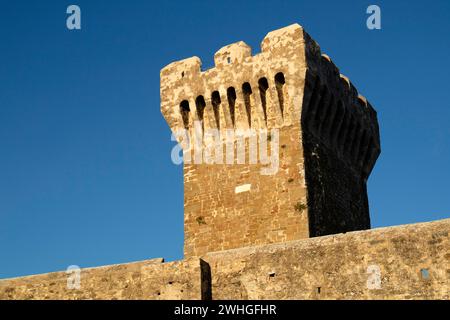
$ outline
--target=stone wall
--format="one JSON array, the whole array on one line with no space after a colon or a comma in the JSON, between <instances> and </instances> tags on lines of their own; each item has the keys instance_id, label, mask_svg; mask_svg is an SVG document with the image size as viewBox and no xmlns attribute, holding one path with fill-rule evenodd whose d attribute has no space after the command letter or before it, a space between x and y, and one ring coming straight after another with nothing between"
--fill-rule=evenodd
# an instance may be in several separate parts
<instances>
[{"instance_id":1,"label":"stone wall","mask_svg":"<svg viewBox=\"0 0 450 320\"><path fill-rule=\"evenodd\" d=\"M0 299L212 299L415 299L450 299L450 219L432 222L385 228L292 241L284 243L249 247L207 254L200 259L195 258L162 264L161 259L95 268L81 269L81 286L79 290L67 289L67 273L61 272L11 279L0 280ZM380 282L376 281L378 273Z\"/></svg>"},{"instance_id":2,"label":"stone wall","mask_svg":"<svg viewBox=\"0 0 450 320\"><path fill-rule=\"evenodd\" d=\"M208 288L209 284L202 281L201 263L200 259L190 259L176 262L162 263L162 258L145 261L92 268L81 269L80 289L69 289L67 283L69 275L64 272L58 272L12 279L0 280L0 299L51 299L75 299L79 300L88 299L117 299L121 300L132 299L138 299L142 300L149 299L202 299L202 286Z\"/></svg>"},{"instance_id":3,"label":"stone wall","mask_svg":"<svg viewBox=\"0 0 450 320\"><path fill-rule=\"evenodd\" d=\"M251 247L208 254L203 258L211 266L212 282L212 299L450 299L450 219L434 222L354 232L263 246ZM381 282L376 281L378 270Z\"/></svg>"},{"instance_id":4,"label":"stone wall","mask_svg":"<svg viewBox=\"0 0 450 320\"><path fill-rule=\"evenodd\" d=\"M185 213L185 256L195 255L199 256L205 253L248 246L282 242L309 237L308 220L304 177L303 158L298 155L302 153L299 126L292 125L279 130L279 143L280 147L278 169L277 175L261 175L261 169L266 166L258 164L251 165L245 164L225 165L185 165L184 173L185 179L184 207ZM305 208L297 208L298 204L303 204Z\"/></svg>"}]
</instances>

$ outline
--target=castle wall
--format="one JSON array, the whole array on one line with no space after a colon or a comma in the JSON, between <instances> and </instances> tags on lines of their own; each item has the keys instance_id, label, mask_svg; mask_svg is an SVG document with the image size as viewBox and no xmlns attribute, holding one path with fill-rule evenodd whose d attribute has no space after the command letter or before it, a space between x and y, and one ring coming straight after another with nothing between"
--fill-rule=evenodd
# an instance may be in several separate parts
<instances>
[{"instance_id":1,"label":"castle wall","mask_svg":"<svg viewBox=\"0 0 450 320\"><path fill-rule=\"evenodd\" d=\"M211 267L213 299L450 299L450 219L433 222L361 231L256 247L251 247L207 254L204 259ZM378 269L381 282L378 289L376 278Z\"/></svg>"},{"instance_id":2,"label":"castle wall","mask_svg":"<svg viewBox=\"0 0 450 320\"><path fill-rule=\"evenodd\" d=\"M261 169L267 165L250 165L246 164L238 165L185 165L184 175L185 183L185 255L201 255L208 252L224 250L246 246L288 241L309 237L308 220L304 179L303 157L297 156L302 153L300 139L300 130L298 125L280 128L279 145L279 168L277 173L273 175L261 175Z\"/></svg>"},{"instance_id":3,"label":"castle wall","mask_svg":"<svg viewBox=\"0 0 450 320\"><path fill-rule=\"evenodd\" d=\"M202 259L193 258L163 264L160 259L94 268L82 269L80 290L67 289L67 273L60 272L10 279L0 280L0 299L195 299L364 299L450 299L450 218L440 221L385 228L291 241L283 243L248 247L206 254ZM380 283L376 282L378 270Z\"/></svg>"},{"instance_id":4,"label":"castle wall","mask_svg":"<svg viewBox=\"0 0 450 320\"><path fill-rule=\"evenodd\" d=\"M186 260L166 263L162 263L162 258L138 262L93 268L81 269L80 289L68 289L67 283L69 276L66 272L58 272L12 279L0 280L0 300L11 299L47 299L53 300L66 299L70 300L97 299L117 299L121 300L132 299L146 300L169 299L202 299L202 287L209 286L202 282L202 276L201 263L199 259Z\"/></svg>"}]
</instances>

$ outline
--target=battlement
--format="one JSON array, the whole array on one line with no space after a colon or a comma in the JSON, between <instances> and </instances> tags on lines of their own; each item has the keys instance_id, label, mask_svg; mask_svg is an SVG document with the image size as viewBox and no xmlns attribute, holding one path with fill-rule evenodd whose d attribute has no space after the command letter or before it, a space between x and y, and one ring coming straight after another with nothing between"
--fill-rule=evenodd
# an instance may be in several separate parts
<instances>
[{"instance_id":1,"label":"battlement","mask_svg":"<svg viewBox=\"0 0 450 320\"><path fill-rule=\"evenodd\" d=\"M194 121L203 121L202 130L218 129L222 137L225 129L268 129L291 125L301 119L305 128L348 161L354 164L368 177L380 152L380 144L376 113L366 98L359 94L354 86L347 77L341 74L329 56L321 54L319 45L297 23L268 33L261 43L261 53L252 56L251 48L244 42L240 41L223 47L214 54L215 67L208 70L201 71L201 60L197 57L193 57L171 63L161 70L161 110L172 130L185 129L192 129Z\"/></svg>"},{"instance_id":2,"label":"battlement","mask_svg":"<svg viewBox=\"0 0 450 320\"><path fill-rule=\"evenodd\" d=\"M260 177L260 164L244 164L238 160L222 165L213 165L184 163L185 203L185 254L192 255L250 245L285 241L346 231L366 229L370 227L366 189L366 182L380 153L380 140L376 112L366 98L359 93L349 79L341 73L328 55L322 54L319 46L300 25L295 24L268 33L261 42L261 52L252 56L252 48L242 41L222 47L214 55L215 67L202 71L200 58L193 57L171 63L161 70L161 112L187 155L195 149L190 137L200 138L203 149L214 144L206 130L216 131L220 139L237 150L239 143L237 136L228 136L228 130L241 131L251 129L257 132L276 131L279 135L279 170L271 177ZM244 141L245 152L250 160L250 147ZM180 131L187 132L188 140L182 135ZM225 229L224 225L229 225L232 230Z\"/></svg>"},{"instance_id":3,"label":"battlement","mask_svg":"<svg viewBox=\"0 0 450 320\"><path fill-rule=\"evenodd\" d=\"M339 157L362 172L364 176L368 177L381 151L377 113L365 97L358 93L357 89L345 75L341 74L329 56L321 53L320 59L316 54L312 59L311 64L315 70L306 75L306 82L305 95L302 113L302 128L319 140L327 147L334 150Z\"/></svg>"},{"instance_id":4,"label":"battlement","mask_svg":"<svg viewBox=\"0 0 450 320\"><path fill-rule=\"evenodd\" d=\"M215 67L206 71L201 71L201 60L197 57L193 57L172 63L161 70L161 109L164 116L173 130L185 128L191 128L194 120L204 121L205 128L256 128L277 127L290 124L295 118L295 110L284 110L283 100L290 95L295 96L297 89L292 86L290 94L285 84L286 77L295 77L296 72L301 69L304 58L304 43L303 30L297 23L288 27L269 33L261 43L261 53L252 56L250 47L242 41L225 46L214 54ZM298 119L299 111L297 107L296 113ZM298 108L302 103L298 101Z\"/></svg>"}]
</instances>

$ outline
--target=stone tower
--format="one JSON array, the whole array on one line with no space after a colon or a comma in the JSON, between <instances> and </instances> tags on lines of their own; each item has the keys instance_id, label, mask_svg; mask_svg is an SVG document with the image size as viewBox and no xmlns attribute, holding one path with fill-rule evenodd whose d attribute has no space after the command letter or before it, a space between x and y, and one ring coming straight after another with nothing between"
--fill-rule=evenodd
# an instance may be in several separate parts
<instances>
[{"instance_id":1,"label":"stone tower","mask_svg":"<svg viewBox=\"0 0 450 320\"><path fill-rule=\"evenodd\" d=\"M271 174L262 174L262 170L267 164L249 161L249 136L245 141L245 163L214 163L190 161L184 165L185 256L198 256L210 252L247 246L280 242L370 228L366 182L380 152L379 132L376 112L365 98L359 94L348 78L342 75L327 55L321 54L319 46L298 23L269 33L261 43L261 53L252 56L250 47L241 41L224 47L214 55L215 68L201 71L201 62L198 56L171 63L161 70L161 111L173 132L187 130L189 136L176 135L186 154L196 158L191 136L200 136L202 146L207 148L212 141L205 131L217 128L221 139L238 150L238 135L229 137L226 132L252 129L257 132L276 132L276 151L268 151L273 155L277 154L277 170ZM274 141L268 133L269 145Z\"/></svg>"}]
</instances>

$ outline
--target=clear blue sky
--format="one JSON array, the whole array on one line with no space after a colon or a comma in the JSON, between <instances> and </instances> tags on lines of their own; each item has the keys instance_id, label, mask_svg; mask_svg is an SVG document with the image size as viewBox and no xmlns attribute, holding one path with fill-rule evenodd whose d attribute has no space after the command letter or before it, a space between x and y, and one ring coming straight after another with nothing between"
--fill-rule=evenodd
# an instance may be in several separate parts
<instances>
[{"instance_id":1,"label":"clear blue sky","mask_svg":"<svg viewBox=\"0 0 450 320\"><path fill-rule=\"evenodd\" d=\"M450 83L450 5L449 1L200 1L139 1L48 0L44 1L1 1L0 17L0 278L62 270L71 264L87 267L160 257L172 260L182 258L183 234L183 199L182 168L171 163L170 131L159 110L159 70L172 61L196 55L202 59L204 68L212 67L214 51L225 45L242 39L258 52L260 42L267 32L297 22L301 24L377 109L381 129L382 153L368 184L372 226L377 227L442 219L450 216ZM366 28L366 7L376 3L382 8L382 30L372 32ZM71 4L80 5L82 12L82 31L66 30L66 7Z\"/></svg>"}]
</instances>

